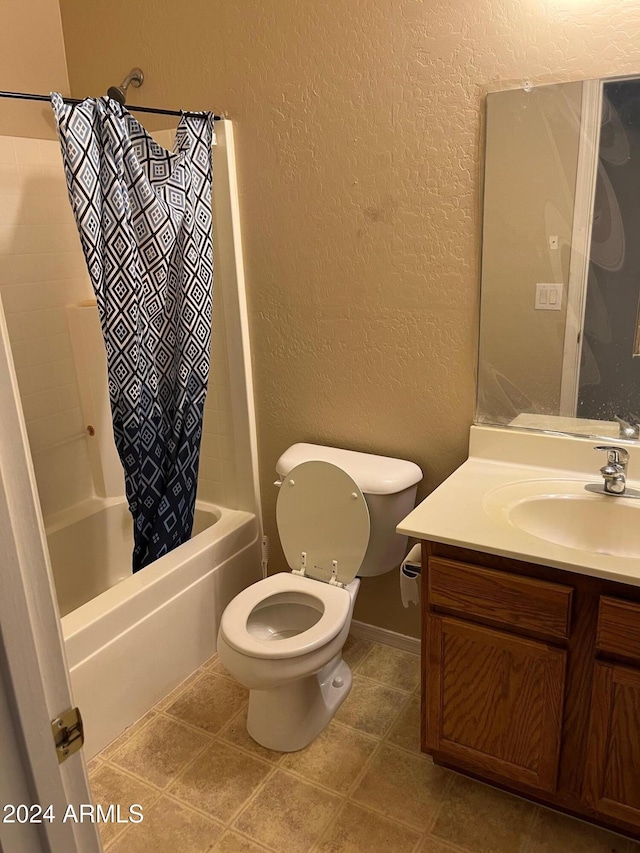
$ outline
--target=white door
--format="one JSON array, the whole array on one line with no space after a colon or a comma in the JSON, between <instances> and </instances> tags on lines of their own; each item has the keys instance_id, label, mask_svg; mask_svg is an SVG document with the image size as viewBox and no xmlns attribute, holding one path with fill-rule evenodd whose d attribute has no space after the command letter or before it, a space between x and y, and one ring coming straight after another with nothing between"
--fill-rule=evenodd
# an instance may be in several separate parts
<instances>
[{"instance_id":1,"label":"white door","mask_svg":"<svg viewBox=\"0 0 640 853\"><path fill-rule=\"evenodd\" d=\"M0 303L0 850L4 853L77 853L98 853L101 849L95 824L88 821L76 822L66 806L72 804L76 815L80 804L90 804L91 797L82 750L59 765L50 723L73 705L73 701L42 520L4 314ZM29 806L28 812L12 807Z\"/></svg>"},{"instance_id":2,"label":"white door","mask_svg":"<svg viewBox=\"0 0 640 853\"><path fill-rule=\"evenodd\" d=\"M570 251L569 277L567 295L566 318L559 415L576 418L588 277L591 238L598 163L602 107L602 80L583 81L579 145L573 222Z\"/></svg>"}]
</instances>

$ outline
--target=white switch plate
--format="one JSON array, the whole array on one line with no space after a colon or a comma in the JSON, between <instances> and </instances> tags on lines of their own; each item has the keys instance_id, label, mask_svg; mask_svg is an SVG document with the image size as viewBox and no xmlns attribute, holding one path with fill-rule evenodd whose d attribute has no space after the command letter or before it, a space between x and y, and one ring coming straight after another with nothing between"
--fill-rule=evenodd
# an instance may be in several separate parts
<instances>
[{"instance_id":1,"label":"white switch plate","mask_svg":"<svg viewBox=\"0 0 640 853\"><path fill-rule=\"evenodd\" d=\"M561 310L562 306L563 283L536 283L535 310Z\"/></svg>"}]
</instances>

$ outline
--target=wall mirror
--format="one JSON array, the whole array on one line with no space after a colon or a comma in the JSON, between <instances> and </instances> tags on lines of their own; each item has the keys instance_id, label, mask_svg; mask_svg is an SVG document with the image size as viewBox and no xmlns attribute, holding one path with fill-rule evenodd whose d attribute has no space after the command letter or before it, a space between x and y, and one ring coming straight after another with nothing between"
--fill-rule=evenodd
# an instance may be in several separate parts
<instances>
[{"instance_id":1,"label":"wall mirror","mask_svg":"<svg viewBox=\"0 0 640 853\"><path fill-rule=\"evenodd\" d=\"M481 290L477 423L638 440L640 405L640 76L557 84L491 93L487 96Z\"/></svg>"}]
</instances>

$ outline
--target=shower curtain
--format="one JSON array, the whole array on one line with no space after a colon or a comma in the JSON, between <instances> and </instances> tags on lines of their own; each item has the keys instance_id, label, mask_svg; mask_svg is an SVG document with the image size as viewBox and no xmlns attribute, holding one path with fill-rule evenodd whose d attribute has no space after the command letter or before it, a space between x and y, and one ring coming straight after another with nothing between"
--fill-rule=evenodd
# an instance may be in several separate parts
<instances>
[{"instance_id":1,"label":"shower curtain","mask_svg":"<svg viewBox=\"0 0 640 853\"><path fill-rule=\"evenodd\" d=\"M109 98L88 99L75 106L65 104L59 93L52 95L70 198L97 302L107 353L108 379L115 441L125 474L126 494L134 525L133 572L137 571L190 538L193 521L203 414L209 372L213 275L211 195L212 183L212 113L180 117L174 153L161 148L123 106Z\"/></svg>"}]
</instances>

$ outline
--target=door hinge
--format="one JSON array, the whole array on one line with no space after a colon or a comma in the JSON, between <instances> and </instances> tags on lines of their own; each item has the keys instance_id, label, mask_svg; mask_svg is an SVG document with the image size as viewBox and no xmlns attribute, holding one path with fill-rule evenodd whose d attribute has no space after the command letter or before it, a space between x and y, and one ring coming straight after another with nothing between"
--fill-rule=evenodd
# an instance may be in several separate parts
<instances>
[{"instance_id":1,"label":"door hinge","mask_svg":"<svg viewBox=\"0 0 640 853\"><path fill-rule=\"evenodd\" d=\"M58 757L59 764L64 762L68 757L81 749L84 743L84 731L82 718L78 707L68 709L51 722L52 733Z\"/></svg>"}]
</instances>

